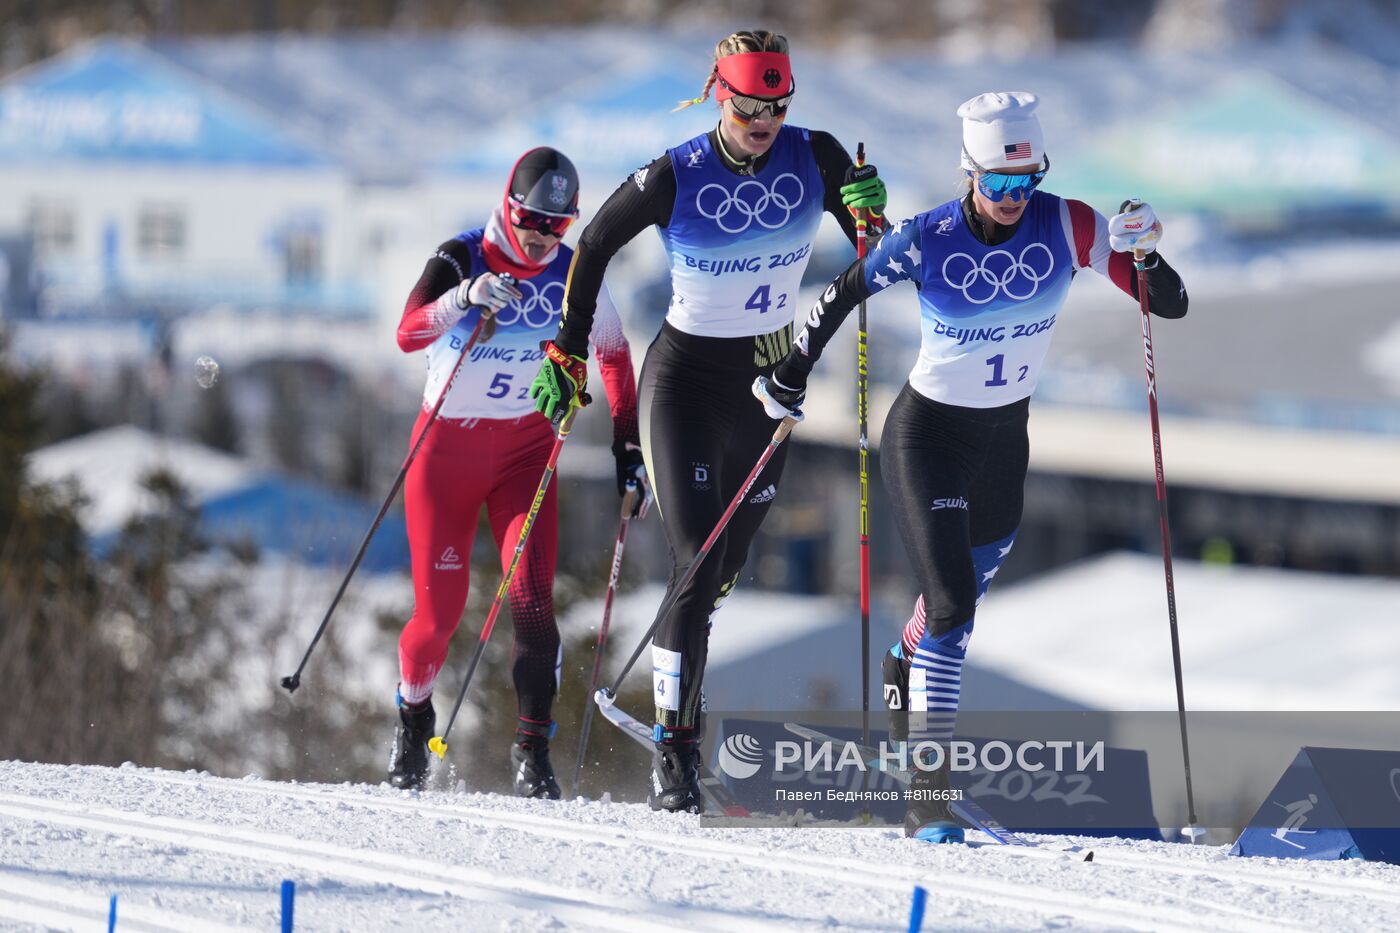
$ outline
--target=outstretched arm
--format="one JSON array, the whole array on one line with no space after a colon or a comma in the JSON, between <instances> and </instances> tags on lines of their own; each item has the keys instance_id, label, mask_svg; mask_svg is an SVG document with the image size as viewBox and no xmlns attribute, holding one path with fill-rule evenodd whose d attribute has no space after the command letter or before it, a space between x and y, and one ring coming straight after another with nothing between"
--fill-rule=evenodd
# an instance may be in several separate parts
<instances>
[{"instance_id":1,"label":"outstretched arm","mask_svg":"<svg viewBox=\"0 0 1400 933\"><path fill-rule=\"evenodd\" d=\"M809 312L788 354L775 370L774 378L782 386L792 389L805 388L806 379L829 341L851 310L862 301L899 281L912 280L917 276L922 255L920 227L917 221L906 220L892 227L867 256L856 261L828 285Z\"/></svg>"},{"instance_id":2,"label":"outstretched arm","mask_svg":"<svg viewBox=\"0 0 1400 933\"><path fill-rule=\"evenodd\" d=\"M1061 200L1061 213L1067 238L1073 246L1075 269L1090 268L1107 278L1135 300L1139 299L1137 281L1131 253L1114 251L1110 244L1109 223L1102 215L1081 200ZM1181 318L1187 314L1188 296L1179 274L1155 250L1145 259L1149 307L1152 313L1164 318Z\"/></svg>"}]
</instances>

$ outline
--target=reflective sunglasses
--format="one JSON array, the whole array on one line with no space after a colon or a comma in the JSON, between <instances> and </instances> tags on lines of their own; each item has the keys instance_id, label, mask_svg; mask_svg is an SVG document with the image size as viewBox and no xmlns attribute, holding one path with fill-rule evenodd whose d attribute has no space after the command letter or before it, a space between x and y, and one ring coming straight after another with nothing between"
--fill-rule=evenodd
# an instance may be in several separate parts
<instances>
[{"instance_id":1,"label":"reflective sunglasses","mask_svg":"<svg viewBox=\"0 0 1400 933\"><path fill-rule=\"evenodd\" d=\"M775 98L757 97L741 93L716 73L717 82L733 95L729 100L733 103L735 111L745 122L755 119L767 110L774 119L784 116L795 92L795 77L791 82L791 87L787 94Z\"/></svg>"},{"instance_id":2,"label":"reflective sunglasses","mask_svg":"<svg viewBox=\"0 0 1400 933\"><path fill-rule=\"evenodd\" d=\"M575 210L565 213L558 213L543 211L520 204L513 197L509 199L510 209L510 222L515 226L547 235L562 237L577 216L579 211Z\"/></svg>"},{"instance_id":3,"label":"reflective sunglasses","mask_svg":"<svg viewBox=\"0 0 1400 933\"><path fill-rule=\"evenodd\" d=\"M974 178L978 189L988 200L997 203L1009 196L1013 203L1028 199L1033 191L1041 184L1050 168L1050 161L1047 154L1044 158L1044 167L1039 171L1028 174L1008 174L983 169L968 155L967 159L978 169L967 173Z\"/></svg>"}]
</instances>

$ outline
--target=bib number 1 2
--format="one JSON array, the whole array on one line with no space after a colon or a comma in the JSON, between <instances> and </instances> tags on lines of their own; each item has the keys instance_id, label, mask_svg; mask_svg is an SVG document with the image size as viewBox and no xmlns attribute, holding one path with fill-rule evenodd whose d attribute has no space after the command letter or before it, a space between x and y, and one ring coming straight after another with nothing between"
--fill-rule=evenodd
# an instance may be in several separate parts
<instances>
[{"instance_id":1,"label":"bib number 1 2","mask_svg":"<svg viewBox=\"0 0 1400 933\"><path fill-rule=\"evenodd\" d=\"M998 354L984 361L992 370L992 377L983 383L988 387L999 387L1008 385L1008 380L1003 376L1004 354ZM1018 382L1024 381L1027 376L1029 367L1024 365L1019 368Z\"/></svg>"}]
</instances>

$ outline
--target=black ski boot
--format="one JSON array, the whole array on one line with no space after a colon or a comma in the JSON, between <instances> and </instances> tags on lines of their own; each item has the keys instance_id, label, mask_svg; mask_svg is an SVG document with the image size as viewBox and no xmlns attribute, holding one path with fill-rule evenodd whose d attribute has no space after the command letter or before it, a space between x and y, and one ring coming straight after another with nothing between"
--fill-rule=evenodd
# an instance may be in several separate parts
<instances>
[{"instance_id":1,"label":"black ski boot","mask_svg":"<svg viewBox=\"0 0 1400 933\"><path fill-rule=\"evenodd\" d=\"M964 829L956 820L951 811L951 792L949 788L949 770L946 763L934 771L915 770L909 788L912 798L907 807L904 822L904 830L907 837L933 843L965 843Z\"/></svg>"},{"instance_id":2,"label":"black ski boot","mask_svg":"<svg viewBox=\"0 0 1400 933\"><path fill-rule=\"evenodd\" d=\"M908 732L909 684L910 662L904 657L902 644L898 642L885 653L882 663L882 675L884 699L889 715L890 739L892 743L906 741Z\"/></svg>"},{"instance_id":3,"label":"black ski boot","mask_svg":"<svg viewBox=\"0 0 1400 933\"><path fill-rule=\"evenodd\" d=\"M656 742L653 755L652 784L648 799L650 808L657 811L703 813L704 802L699 783L700 746L692 735L678 740L674 733L668 733L662 741Z\"/></svg>"},{"instance_id":4,"label":"black ski boot","mask_svg":"<svg viewBox=\"0 0 1400 933\"><path fill-rule=\"evenodd\" d=\"M549 735L521 725L517 730L515 741L511 749L511 757L514 792L520 797L556 800L560 799L561 791L549 755ZM552 732L552 722L548 728Z\"/></svg>"},{"instance_id":5,"label":"black ski boot","mask_svg":"<svg viewBox=\"0 0 1400 933\"><path fill-rule=\"evenodd\" d=\"M399 701L399 724L396 730L395 742L389 769L388 780L391 785L404 789L418 789L426 783L429 766L429 740L435 733L435 715L430 699L416 706Z\"/></svg>"}]
</instances>

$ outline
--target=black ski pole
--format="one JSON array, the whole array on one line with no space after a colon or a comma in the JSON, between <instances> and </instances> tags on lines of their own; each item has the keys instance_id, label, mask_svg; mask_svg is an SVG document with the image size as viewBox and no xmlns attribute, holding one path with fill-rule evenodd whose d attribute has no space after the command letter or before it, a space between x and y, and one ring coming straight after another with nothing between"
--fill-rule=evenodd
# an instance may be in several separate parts
<instances>
[{"instance_id":1,"label":"black ski pole","mask_svg":"<svg viewBox=\"0 0 1400 933\"><path fill-rule=\"evenodd\" d=\"M577 759L573 779L574 793L578 796L592 719L595 707L591 700L597 688L604 651L609 631L611 614L615 595L620 576L621 565L631 514L641 491L635 481L629 481L622 501L620 524L615 544L590 682L586 695L583 719L579 734Z\"/></svg>"},{"instance_id":2,"label":"black ski pole","mask_svg":"<svg viewBox=\"0 0 1400 933\"><path fill-rule=\"evenodd\" d=\"M1162 544L1171 642L1188 811L1188 833L1193 841L1199 835L1192 782L1184 695L1183 677L1175 597L1168 514L1155 375L1155 362L1152 346L1149 301L1144 251L1133 250L1142 321L1142 330L1151 428L1154 447L1156 495ZM1120 206L1120 211L1135 209L1141 202L1129 201Z\"/></svg>"},{"instance_id":3,"label":"black ski pole","mask_svg":"<svg viewBox=\"0 0 1400 933\"><path fill-rule=\"evenodd\" d=\"M335 594L294 673L280 679L281 686L289 692L294 692L300 686L300 677L314 650L329 624L333 614L363 558L371 541L381 524L404 481L408 472L436 419L461 368L478 338L489 316L482 308L482 314L464 347L449 378L445 384L429 417L403 464L390 490L359 547L344 578Z\"/></svg>"},{"instance_id":4,"label":"black ski pole","mask_svg":"<svg viewBox=\"0 0 1400 933\"><path fill-rule=\"evenodd\" d=\"M657 628L694 577L704 560L768 462L803 416L801 410L794 410L782 419L766 448L697 554L689 564L683 577L662 603L653 621L611 686L595 693L595 700L601 702L606 698L616 698L623 681L640 656L646 645L653 637ZM768 397L767 378L760 376L755 381L753 388L754 394L761 399Z\"/></svg>"}]
</instances>

